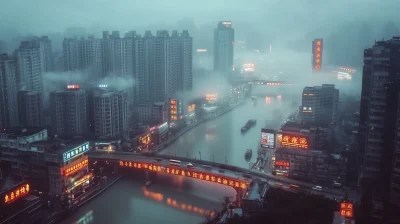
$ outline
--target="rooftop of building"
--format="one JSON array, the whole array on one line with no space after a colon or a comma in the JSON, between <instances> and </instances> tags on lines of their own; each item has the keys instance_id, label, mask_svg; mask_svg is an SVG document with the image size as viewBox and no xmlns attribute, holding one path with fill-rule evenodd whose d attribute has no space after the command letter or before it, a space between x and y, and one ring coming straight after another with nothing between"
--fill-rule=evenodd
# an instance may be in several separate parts
<instances>
[{"instance_id":1,"label":"rooftop of building","mask_svg":"<svg viewBox=\"0 0 400 224\"><path fill-rule=\"evenodd\" d=\"M2 133L6 133L9 138L16 137L24 137L32 135L40 132L47 129L38 127L13 127L15 128L11 128L3 130Z\"/></svg>"},{"instance_id":2,"label":"rooftop of building","mask_svg":"<svg viewBox=\"0 0 400 224\"><path fill-rule=\"evenodd\" d=\"M88 141L78 140L73 140L53 139L47 139L49 140L38 141L31 144L31 147L49 147L51 153L63 155L62 154L74 148L87 142Z\"/></svg>"},{"instance_id":3,"label":"rooftop of building","mask_svg":"<svg viewBox=\"0 0 400 224\"><path fill-rule=\"evenodd\" d=\"M250 186L246 191L242 199L249 200L262 200L265 196L268 190L268 185L266 182L262 182L256 180L251 182Z\"/></svg>"},{"instance_id":4,"label":"rooftop of building","mask_svg":"<svg viewBox=\"0 0 400 224\"><path fill-rule=\"evenodd\" d=\"M4 179L0 179L0 195L4 192L9 190L10 189L11 189L17 185L21 184L22 182L20 180L16 180L11 178L2 178Z\"/></svg>"}]
</instances>

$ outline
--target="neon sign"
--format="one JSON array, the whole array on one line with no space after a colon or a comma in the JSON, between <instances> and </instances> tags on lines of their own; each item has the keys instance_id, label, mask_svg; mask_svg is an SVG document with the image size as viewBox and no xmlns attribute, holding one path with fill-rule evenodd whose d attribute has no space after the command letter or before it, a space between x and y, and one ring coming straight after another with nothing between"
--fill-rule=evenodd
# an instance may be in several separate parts
<instances>
[{"instance_id":1,"label":"neon sign","mask_svg":"<svg viewBox=\"0 0 400 224\"><path fill-rule=\"evenodd\" d=\"M261 147L266 148L271 148L271 149L275 148L275 131L273 130L265 129L261 129Z\"/></svg>"},{"instance_id":2,"label":"neon sign","mask_svg":"<svg viewBox=\"0 0 400 224\"><path fill-rule=\"evenodd\" d=\"M190 112L194 112L196 107L196 105L194 104L192 104L188 106L188 110L189 114Z\"/></svg>"},{"instance_id":3,"label":"neon sign","mask_svg":"<svg viewBox=\"0 0 400 224\"><path fill-rule=\"evenodd\" d=\"M69 85L68 84L67 89L78 89L81 87L78 85Z\"/></svg>"},{"instance_id":4,"label":"neon sign","mask_svg":"<svg viewBox=\"0 0 400 224\"><path fill-rule=\"evenodd\" d=\"M63 154L63 158L64 162L66 162L88 151L89 151L89 142L87 142L83 144L76 147L75 148L64 153Z\"/></svg>"},{"instance_id":5,"label":"neon sign","mask_svg":"<svg viewBox=\"0 0 400 224\"><path fill-rule=\"evenodd\" d=\"M170 99L170 120L175 121L177 120L177 100L175 99Z\"/></svg>"},{"instance_id":6,"label":"neon sign","mask_svg":"<svg viewBox=\"0 0 400 224\"><path fill-rule=\"evenodd\" d=\"M75 173L80 170L88 166L88 161L87 159L75 165L70 167L65 170L64 171L64 175L67 176L71 175L71 174Z\"/></svg>"},{"instance_id":7,"label":"neon sign","mask_svg":"<svg viewBox=\"0 0 400 224\"><path fill-rule=\"evenodd\" d=\"M348 202L342 202L340 205L340 215L346 218L352 218L353 216L353 204Z\"/></svg>"},{"instance_id":8,"label":"neon sign","mask_svg":"<svg viewBox=\"0 0 400 224\"><path fill-rule=\"evenodd\" d=\"M323 41L322 39L315 39L313 42L313 70L317 71L320 70L321 70L322 59Z\"/></svg>"},{"instance_id":9,"label":"neon sign","mask_svg":"<svg viewBox=\"0 0 400 224\"><path fill-rule=\"evenodd\" d=\"M206 98L207 101L216 101L217 97L217 96L216 92L215 94L206 94L205 98Z\"/></svg>"},{"instance_id":10,"label":"neon sign","mask_svg":"<svg viewBox=\"0 0 400 224\"><path fill-rule=\"evenodd\" d=\"M207 49L197 49L196 52L201 53L207 52Z\"/></svg>"},{"instance_id":11,"label":"neon sign","mask_svg":"<svg viewBox=\"0 0 400 224\"><path fill-rule=\"evenodd\" d=\"M147 169L151 171L158 172L164 172L173 175L189 177L201 180L217 183L223 185L230 186L235 188L239 188L246 189L248 183L239 181L235 179L227 178L227 177L214 174L210 174L203 172L195 171L182 168L181 169L174 167L168 167L170 166L164 167L159 165L147 163L134 162L124 161L119 161L119 166L140 169Z\"/></svg>"},{"instance_id":12,"label":"neon sign","mask_svg":"<svg viewBox=\"0 0 400 224\"><path fill-rule=\"evenodd\" d=\"M10 204L21 198L22 198L28 194L29 194L30 190L30 185L26 183L19 185L11 190L12 191L6 192L6 193L3 198L4 205L5 204Z\"/></svg>"},{"instance_id":13,"label":"neon sign","mask_svg":"<svg viewBox=\"0 0 400 224\"><path fill-rule=\"evenodd\" d=\"M281 141L281 145L285 147L292 147L297 148L308 149L308 140L306 137L302 136L301 137L293 135L283 134L282 134L279 140Z\"/></svg>"},{"instance_id":14,"label":"neon sign","mask_svg":"<svg viewBox=\"0 0 400 224\"><path fill-rule=\"evenodd\" d=\"M105 84L101 84L100 86L99 84L99 88L107 88L109 86Z\"/></svg>"},{"instance_id":15,"label":"neon sign","mask_svg":"<svg viewBox=\"0 0 400 224\"><path fill-rule=\"evenodd\" d=\"M228 21L225 21L221 22L221 24L228 28L231 27L232 23L233 22Z\"/></svg>"},{"instance_id":16,"label":"neon sign","mask_svg":"<svg viewBox=\"0 0 400 224\"><path fill-rule=\"evenodd\" d=\"M290 163L285 161L275 161L275 166L279 166L288 167L290 166Z\"/></svg>"}]
</instances>

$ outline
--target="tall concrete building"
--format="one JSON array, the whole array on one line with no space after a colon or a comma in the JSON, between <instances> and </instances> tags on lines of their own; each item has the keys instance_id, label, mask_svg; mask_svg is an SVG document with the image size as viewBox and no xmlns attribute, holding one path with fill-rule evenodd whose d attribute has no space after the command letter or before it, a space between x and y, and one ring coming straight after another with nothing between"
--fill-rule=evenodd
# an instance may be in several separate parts
<instances>
[{"instance_id":1,"label":"tall concrete building","mask_svg":"<svg viewBox=\"0 0 400 224\"><path fill-rule=\"evenodd\" d=\"M98 73L101 72L101 42L93 37L86 38L88 39L83 38L79 39L75 38L65 38L63 42L63 48L64 70L67 71L88 71L89 74L99 76Z\"/></svg>"},{"instance_id":2,"label":"tall concrete building","mask_svg":"<svg viewBox=\"0 0 400 224\"><path fill-rule=\"evenodd\" d=\"M218 72L227 77L231 73L233 69L234 51L234 30L232 27L232 21L222 21L218 23L218 27L214 29L214 72Z\"/></svg>"},{"instance_id":3,"label":"tall concrete building","mask_svg":"<svg viewBox=\"0 0 400 224\"><path fill-rule=\"evenodd\" d=\"M59 91L55 91L50 93L50 107L52 118L52 124L53 132L58 135L63 136L75 136L80 135L87 134L88 126L87 118L88 114L87 109L87 100L85 91L83 89L79 89L79 86L75 85L69 85L66 90Z\"/></svg>"},{"instance_id":4,"label":"tall concrete building","mask_svg":"<svg viewBox=\"0 0 400 224\"><path fill-rule=\"evenodd\" d=\"M45 53L44 52L44 48L41 47L40 42L36 41L23 41L19 47L16 52L18 65L17 67L18 75L18 82L19 86L27 90L37 91L41 93L43 92L43 81L44 63L43 61Z\"/></svg>"},{"instance_id":5,"label":"tall concrete building","mask_svg":"<svg viewBox=\"0 0 400 224\"><path fill-rule=\"evenodd\" d=\"M168 97L173 97L179 92L186 92L192 90L192 37L190 37L188 31L184 30L181 34L174 30L170 36L167 30L159 30L154 37L150 31L146 31L144 36L135 38L135 78L136 82L135 87L136 103L139 104L150 102L158 102L167 100Z\"/></svg>"},{"instance_id":6,"label":"tall concrete building","mask_svg":"<svg viewBox=\"0 0 400 224\"><path fill-rule=\"evenodd\" d=\"M400 116L400 80L399 76L400 72L400 37L394 37L390 40L376 42L374 46L364 51L364 60L360 114L358 152L358 156L361 169L360 180L363 187L369 188L376 198L377 197L390 204L400 205Z\"/></svg>"},{"instance_id":7,"label":"tall concrete building","mask_svg":"<svg viewBox=\"0 0 400 224\"><path fill-rule=\"evenodd\" d=\"M39 46L42 50L41 60L44 72L49 72L53 70L53 64L52 45L52 41L47 37L49 36L43 36L39 38L38 37L33 40L34 41L38 42Z\"/></svg>"},{"instance_id":8,"label":"tall concrete building","mask_svg":"<svg viewBox=\"0 0 400 224\"><path fill-rule=\"evenodd\" d=\"M98 91L94 93L93 103L94 125L94 133L96 137L105 139L110 138L114 138L123 137L127 134L128 120L128 108L127 91Z\"/></svg>"},{"instance_id":9,"label":"tall concrete building","mask_svg":"<svg viewBox=\"0 0 400 224\"><path fill-rule=\"evenodd\" d=\"M0 54L0 126L1 130L6 130L7 128L14 127L18 126L19 122L18 118L17 95L17 74L16 65L15 61L10 58L7 54Z\"/></svg>"},{"instance_id":10,"label":"tall concrete building","mask_svg":"<svg viewBox=\"0 0 400 224\"><path fill-rule=\"evenodd\" d=\"M43 121L43 115L42 117L43 109L43 101L41 92L33 91L21 90L23 91L18 91L18 103L19 115L20 125L27 127L42 127Z\"/></svg>"},{"instance_id":11,"label":"tall concrete building","mask_svg":"<svg viewBox=\"0 0 400 224\"><path fill-rule=\"evenodd\" d=\"M322 86L306 87L303 89L302 100L302 104L300 107L299 115L300 114L303 122L314 124L329 124L337 122L337 113L339 101L339 90L335 89L335 85L327 84L323 84Z\"/></svg>"}]
</instances>

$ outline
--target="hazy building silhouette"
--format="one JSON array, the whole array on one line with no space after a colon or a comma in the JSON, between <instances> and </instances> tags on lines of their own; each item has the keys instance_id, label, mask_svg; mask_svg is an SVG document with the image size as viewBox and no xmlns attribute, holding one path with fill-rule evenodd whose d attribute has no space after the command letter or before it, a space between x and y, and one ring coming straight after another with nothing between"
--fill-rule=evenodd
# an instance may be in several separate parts
<instances>
[{"instance_id":1,"label":"hazy building silhouette","mask_svg":"<svg viewBox=\"0 0 400 224\"><path fill-rule=\"evenodd\" d=\"M48 36L43 36L39 38L34 38L36 39L32 41L35 41L39 43L39 46L42 50L41 60L44 72L49 72L53 70L53 65L52 46L52 42L49 38Z\"/></svg>"},{"instance_id":2,"label":"hazy building silhouette","mask_svg":"<svg viewBox=\"0 0 400 224\"><path fill-rule=\"evenodd\" d=\"M71 85L68 89L60 91L55 91L50 93L50 107L52 118L52 127L55 134L62 136L74 136L87 134L87 128L88 124L87 119L88 114L87 111L87 104L86 93L83 89L79 89L79 86Z\"/></svg>"},{"instance_id":3,"label":"hazy building silhouette","mask_svg":"<svg viewBox=\"0 0 400 224\"><path fill-rule=\"evenodd\" d=\"M323 84L322 86L306 87L303 89L302 100L302 104L300 107L300 113L302 120L307 123L318 124L326 124L335 123L337 119L337 113L339 101L339 90L335 89L335 85L327 84Z\"/></svg>"},{"instance_id":4,"label":"hazy building silhouette","mask_svg":"<svg viewBox=\"0 0 400 224\"><path fill-rule=\"evenodd\" d=\"M16 52L18 65L18 82L20 86L27 90L37 91L43 94L43 83L44 61L45 56L44 48L42 48L40 42L36 41L23 41L19 47Z\"/></svg>"},{"instance_id":5,"label":"hazy building silhouette","mask_svg":"<svg viewBox=\"0 0 400 224\"><path fill-rule=\"evenodd\" d=\"M372 188L374 196L381 198L390 203L400 205L400 115L400 105L399 101L400 87L399 77L400 71L400 37L396 37L387 41L377 41L374 46L364 51L364 60L359 130L358 155L358 159L364 158L360 162L362 172L360 176L363 186Z\"/></svg>"},{"instance_id":6,"label":"hazy building silhouette","mask_svg":"<svg viewBox=\"0 0 400 224\"><path fill-rule=\"evenodd\" d=\"M23 91L18 91L18 104L20 125L27 127L41 127L43 124L43 115L42 117L43 109L43 102L42 95L41 93L36 91L22 90Z\"/></svg>"},{"instance_id":7,"label":"hazy building silhouette","mask_svg":"<svg viewBox=\"0 0 400 224\"><path fill-rule=\"evenodd\" d=\"M214 29L214 50L213 48L214 56L214 71L222 73L226 76L230 74L233 68L234 50L234 30L232 27L232 21L222 21L218 23L218 27Z\"/></svg>"},{"instance_id":8,"label":"hazy building silhouette","mask_svg":"<svg viewBox=\"0 0 400 224\"><path fill-rule=\"evenodd\" d=\"M18 118L17 95L17 76L16 65L15 61L10 58L7 54L0 54L0 126L1 130L5 130L7 128L14 127L18 126L19 122Z\"/></svg>"}]
</instances>

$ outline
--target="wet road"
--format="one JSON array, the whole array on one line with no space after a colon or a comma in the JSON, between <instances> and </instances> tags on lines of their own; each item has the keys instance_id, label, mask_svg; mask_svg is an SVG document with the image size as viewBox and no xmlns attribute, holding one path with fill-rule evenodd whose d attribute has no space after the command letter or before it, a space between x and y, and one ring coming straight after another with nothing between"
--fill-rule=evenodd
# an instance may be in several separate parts
<instances>
[{"instance_id":1,"label":"wet road","mask_svg":"<svg viewBox=\"0 0 400 224\"><path fill-rule=\"evenodd\" d=\"M205 220L205 214L222 208L222 200L224 196L234 197L236 194L233 188L188 178L171 176L166 174L159 174L156 181L154 181L151 187L147 189L143 186L146 181L143 171L133 176L127 176L118 182L95 199L86 204L70 217L62 222L62 224L87 224L91 223L102 224L128 224L135 223L139 224L166 223L199 223Z\"/></svg>"},{"instance_id":2,"label":"wet road","mask_svg":"<svg viewBox=\"0 0 400 224\"><path fill-rule=\"evenodd\" d=\"M275 129L279 127L282 122L277 120L272 113L275 108L280 108L283 113L282 119L286 118L291 112L287 103L283 100L279 100L275 97L270 97L269 100L262 98L258 98L257 106L253 107L250 98L245 105L239 106L230 112L210 121L201 124L186 133L176 141L161 152L161 154L176 156L193 158L224 163L244 168L249 168L249 164L244 157L246 149L253 148L253 154L251 162L254 163L258 154L256 154L260 144L261 128L268 128ZM249 119L256 119L257 123L255 127L251 128L247 133L241 134L240 130ZM214 126L215 132L212 131Z\"/></svg>"}]
</instances>

